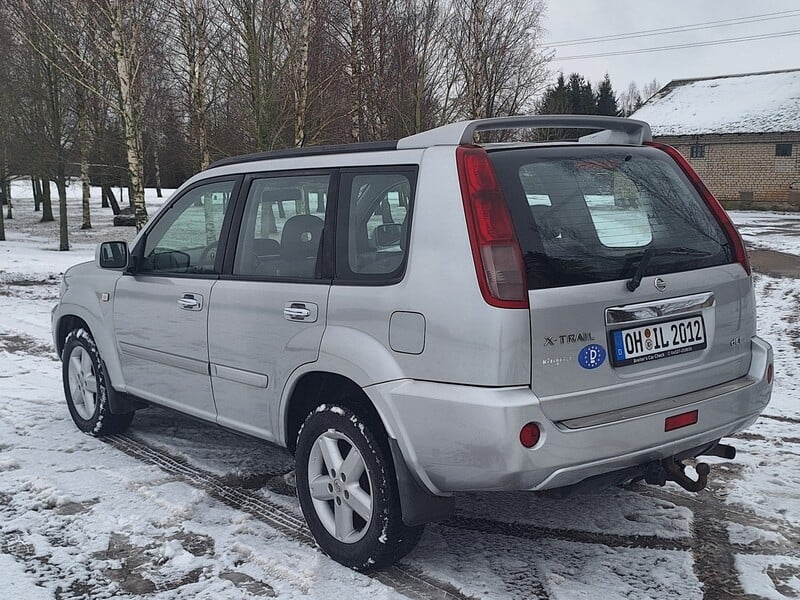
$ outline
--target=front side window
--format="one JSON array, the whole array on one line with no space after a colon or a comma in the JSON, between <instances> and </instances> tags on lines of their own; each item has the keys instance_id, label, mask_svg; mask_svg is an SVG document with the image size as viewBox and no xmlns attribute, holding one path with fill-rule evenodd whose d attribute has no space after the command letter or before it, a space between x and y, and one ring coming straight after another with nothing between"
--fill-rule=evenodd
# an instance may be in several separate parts
<instances>
[{"instance_id":1,"label":"front side window","mask_svg":"<svg viewBox=\"0 0 800 600\"><path fill-rule=\"evenodd\" d=\"M347 279L385 281L393 280L401 274L407 250L408 228L416 170L407 168L388 169L372 172L347 172L342 174L340 189L340 223L347 223L346 235L340 236L337 255L337 277Z\"/></svg>"},{"instance_id":2,"label":"front side window","mask_svg":"<svg viewBox=\"0 0 800 600\"><path fill-rule=\"evenodd\" d=\"M233 274L248 277L272 279L311 279L319 277L318 260L325 217L330 174L303 175L259 178L253 180L250 186L238 239Z\"/></svg>"},{"instance_id":3,"label":"front side window","mask_svg":"<svg viewBox=\"0 0 800 600\"><path fill-rule=\"evenodd\" d=\"M792 143L780 143L776 145L775 153L776 157L792 157Z\"/></svg>"},{"instance_id":4,"label":"front side window","mask_svg":"<svg viewBox=\"0 0 800 600\"><path fill-rule=\"evenodd\" d=\"M144 252L144 260L139 272L146 273L183 274L218 274L222 265L216 260L223 220L231 203L231 197L235 185L235 181L219 181L196 187L188 191L179 199L171 205L147 234Z\"/></svg>"}]
</instances>

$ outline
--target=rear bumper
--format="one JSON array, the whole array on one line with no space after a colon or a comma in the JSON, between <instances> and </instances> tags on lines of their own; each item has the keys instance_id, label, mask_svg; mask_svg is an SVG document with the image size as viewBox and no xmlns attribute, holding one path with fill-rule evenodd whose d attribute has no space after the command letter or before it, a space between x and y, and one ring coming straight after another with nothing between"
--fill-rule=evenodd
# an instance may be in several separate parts
<instances>
[{"instance_id":1,"label":"rear bumper","mask_svg":"<svg viewBox=\"0 0 800 600\"><path fill-rule=\"evenodd\" d=\"M408 380L395 381L366 388L383 417L389 434L396 439L411 472L435 494L483 490L541 490L573 485L587 478L665 458L731 435L755 422L769 400L772 387L766 380L767 365L772 364L772 349L766 341L753 337L751 368L744 378L705 390L698 402L689 397L675 397L675 406L659 405L656 411L634 416L622 415L619 420L581 427L552 422L542 412L538 399L528 387L484 388ZM664 431L665 417L698 409L697 424L668 432ZM541 439L533 449L525 449L518 440L520 428L530 421L538 423L542 431Z\"/></svg>"}]
</instances>

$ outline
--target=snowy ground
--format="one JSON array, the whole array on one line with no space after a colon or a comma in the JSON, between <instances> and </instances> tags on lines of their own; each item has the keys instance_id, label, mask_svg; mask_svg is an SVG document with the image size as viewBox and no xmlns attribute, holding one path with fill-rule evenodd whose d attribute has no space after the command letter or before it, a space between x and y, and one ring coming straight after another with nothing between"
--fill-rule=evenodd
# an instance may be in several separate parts
<instances>
[{"instance_id":1,"label":"snowy ground","mask_svg":"<svg viewBox=\"0 0 800 600\"><path fill-rule=\"evenodd\" d=\"M419 547L396 568L371 576L357 574L331 561L315 550L285 475L293 464L286 452L156 408L139 412L129 434L102 441L78 433L63 402L60 365L51 349L49 312L57 297L59 274L72 263L91 259L98 239L130 239L133 231L110 228L111 214L100 209L97 190L93 197L95 230L80 232L78 188L70 188L71 252L57 252L57 225L37 223L27 187L16 186L15 220L5 222L8 241L0 244L0 597L12 599L133 597L233 599L272 596L284 598L659 598L800 598L800 412L797 399L800 351L800 257L775 254L774 250L800 256L800 216L742 212L734 215L748 242L758 249L762 272L756 275L761 332L776 348L775 396L763 419L731 442L740 450L735 461L714 466L710 488L694 496L671 484L664 488L638 485L560 501L526 493L470 494L459 498L454 519L428 527ZM150 211L159 204L149 197Z\"/></svg>"}]
</instances>

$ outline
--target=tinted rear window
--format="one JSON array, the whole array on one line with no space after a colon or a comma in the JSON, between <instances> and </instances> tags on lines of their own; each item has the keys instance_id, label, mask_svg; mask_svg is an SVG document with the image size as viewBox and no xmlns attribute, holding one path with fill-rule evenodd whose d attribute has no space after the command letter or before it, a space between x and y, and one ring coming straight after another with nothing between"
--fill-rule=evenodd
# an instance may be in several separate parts
<instances>
[{"instance_id":1,"label":"tinted rear window","mask_svg":"<svg viewBox=\"0 0 800 600\"><path fill-rule=\"evenodd\" d=\"M650 250L650 259L644 275L657 275L732 263L732 253L725 234L702 199L674 162L665 153L653 148L550 147L533 149L509 149L489 152L503 189L526 262L528 289L575 285L632 278L645 251Z\"/></svg>"}]
</instances>

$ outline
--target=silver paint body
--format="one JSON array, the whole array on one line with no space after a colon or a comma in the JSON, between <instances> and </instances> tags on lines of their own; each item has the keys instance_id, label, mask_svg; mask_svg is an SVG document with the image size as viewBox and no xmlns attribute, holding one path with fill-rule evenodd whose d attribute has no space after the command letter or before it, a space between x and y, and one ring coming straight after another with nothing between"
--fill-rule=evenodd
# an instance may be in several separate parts
<instances>
[{"instance_id":1,"label":"silver paint body","mask_svg":"<svg viewBox=\"0 0 800 600\"><path fill-rule=\"evenodd\" d=\"M454 144L402 150L278 159L224 166L199 173L175 193L204 178L235 174L354 166L419 165L405 276L398 284L371 286L217 280L125 275L87 263L71 268L65 275L65 290L52 315L55 336L61 319L71 314L84 320L92 331L114 388L286 446L287 413L296 383L308 372L330 372L350 379L368 395L413 473L436 495L466 490L546 489L576 483L587 477L676 454L737 432L754 422L769 400L771 385L764 379L773 354L769 345L755 335L755 302L750 278L738 264L643 279L635 294L626 290L624 281L529 291L530 310L492 308L483 300L477 282L456 168ZM701 307L709 344L705 350L644 364L613 368L609 362L589 371L576 364L587 333L602 346L620 314L629 316L624 326L651 323L661 312L680 317L686 297L711 295L714 303ZM699 410L698 424L666 433L663 419L684 410ZM532 420L540 425L543 437L533 449L523 448L518 439L521 426ZM315 306L315 320L291 321L283 313L293 301ZM200 311L180 309L177 299L186 292L202 296ZM656 288L656 278L667 284L664 292Z\"/></svg>"}]
</instances>

